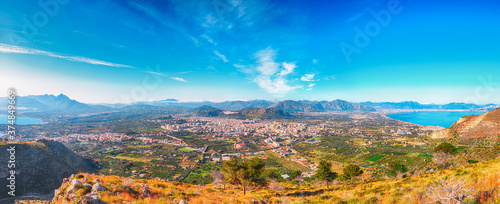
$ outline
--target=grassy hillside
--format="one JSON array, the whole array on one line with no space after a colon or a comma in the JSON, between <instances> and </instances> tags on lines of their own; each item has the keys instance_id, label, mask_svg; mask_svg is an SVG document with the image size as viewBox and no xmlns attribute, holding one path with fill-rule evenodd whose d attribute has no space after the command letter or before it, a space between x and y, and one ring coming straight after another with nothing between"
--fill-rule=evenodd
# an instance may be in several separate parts
<instances>
[{"instance_id":1,"label":"grassy hillside","mask_svg":"<svg viewBox=\"0 0 500 204\"><path fill-rule=\"evenodd\" d=\"M464 190L454 189L460 192L464 192L466 203L500 203L500 158L488 161L469 165L425 174L417 175L399 179L395 178L364 183L360 181L356 183L336 183L327 189L321 184L313 182L291 182L273 183L275 191L267 187L255 187L244 196L241 187L227 185L225 190L212 184L203 186L185 184L154 179L145 180L125 178L116 176L109 176L90 174L81 174L74 177L86 183L94 184L97 178L106 189L98 192L100 198L109 203L178 203L183 200L193 203L251 203L261 201L269 203L405 203L437 203L431 199L432 193L437 193L444 189L442 186L454 187L460 187ZM70 180L62 183L60 194L55 196L54 203L63 203L68 200L67 192ZM89 192L82 188L75 191L76 197L71 202L76 202L81 196ZM143 194L142 184L149 184L148 195ZM282 185L285 190L279 190Z\"/></svg>"}]
</instances>

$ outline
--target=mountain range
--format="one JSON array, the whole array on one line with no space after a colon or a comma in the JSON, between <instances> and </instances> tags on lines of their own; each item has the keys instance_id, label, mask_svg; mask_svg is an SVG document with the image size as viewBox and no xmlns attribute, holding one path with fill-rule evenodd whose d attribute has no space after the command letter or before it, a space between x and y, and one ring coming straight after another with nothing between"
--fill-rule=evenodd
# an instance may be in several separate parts
<instances>
[{"instance_id":1,"label":"mountain range","mask_svg":"<svg viewBox=\"0 0 500 204\"><path fill-rule=\"evenodd\" d=\"M423 109L429 109L452 110L464 110L481 111L485 111L494 110L500 106L494 104L480 105L469 103L460 103L438 104L422 104L417 102L411 101L406 101L404 102L363 102L358 104L369 106L378 109L376 110L391 109L416 109L414 110Z\"/></svg>"},{"instance_id":2,"label":"mountain range","mask_svg":"<svg viewBox=\"0 0 500 204\"><path fill-rule=\"evenodd\" d=\"M372 102L352 103L344 100L322 101L298 100L269 101L263 100L212 102L208 101L196 102L182 102L175 99L170 99L148 102L136 102L128 104L85 104L72 99L62 94L56 95L43 95L17 96L16 107L24 113L85 113L112 112L132 112L165 113L184 113L203 112L200 108L205 108L209 107L213 108L211 115L221 115L222 111L241 111L245 109L256 109L273 108L290 113L309 112L346 111L356 111L371 112L379 110L404 109L409 109L464 110L486 111L495 109L500 106L493 104L481 105L462 103L453 103L441 105L437 104L423 104L411 101L405 102ZM6 110L8 106L8 99L5 97L0 97L0 110ZM263 112L279 112L270 109Z\"/></svg>"},{"instance_id":3,"label":"mountain range","mask_svg":"<svg viewBox=\"0 0 500 204\"><path fill-rule=\"evenodd\" d=\"M20 96L16 97L16 108L20 110L28 111L33 112L77 112L100 111L109 110L110 108L106 106L85 104L71 99L65 95L61 94L57 96L53 95L38 95ZM2 97L0 100L0 109L7 109L9 103L7 97Z\"/></svg>"}]
</instances>

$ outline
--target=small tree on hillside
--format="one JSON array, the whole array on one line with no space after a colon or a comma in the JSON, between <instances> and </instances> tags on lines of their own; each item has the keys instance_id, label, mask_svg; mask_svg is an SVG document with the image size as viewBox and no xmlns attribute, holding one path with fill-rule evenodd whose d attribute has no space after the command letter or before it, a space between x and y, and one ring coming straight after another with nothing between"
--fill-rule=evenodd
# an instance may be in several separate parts
<instances>
[{"instance_id":1,"label":"small tree on hillside","mask_svg":"<svg viewBox=\"0 0 500 204\"><path fill-rule=\"evenodd\" d=\"M360 167L356 165L351 164L347 166L343 169L343 174L344 178L349 179L350 179L352 183L352 181L354 177L361 175L363 172Z\"/></svg>"},{"instance_id":2,"label":"small tree on hillside","mask_svg":"<svg viewBox=\"0 0 500 204\"><path fill-rule=\"evenodd\" d=\"M445 169L449 163L453 158L453 154L457 151L457 148L451 144L446 142L443 142L436 147L434 148L434 152L433 157L434 155L433 161L438 164L441 164L443 169Z\"/></svg>"},{"instance_id":3,"label":"small tree on hillside","mask_svg":"<svg viewBox=\"0 0 500 204\"><path fill-rule=\"evenodd\" d=\"M229 161L225 161L223 164L223 166L222 171L223 171L225 176L224 179L227 183L234 185L237 185L241 184L239 179L238 178L238 171L242 168L240 163L241 163L239 159L235 158L231 158Z\"/></svg>"},{"instance_id":4,"label":"small tree on hillside","mask_svg":"<svg viewBox=\"0 0 500 204\"><path fill-rule=\"evenodd\" d=\"M262 174L262 171L265 166L265 165L264 161L258 158L253 158L253 159L243 162L240 169L237 173L238 177L243 188L243 196L244 194L245 196L247 187L251 186L254 182L255 183L259 182L259 178Z\"/></svg>"},{"instance_id":5,"label":"small tree on hillside","mask_svg":"<svg viewBox=\"0 0 500 204\"><path fill-rule=\"evenodd\" d=\"M293 180L300 176L301 176L302 172L299 170L294 170L290 175L290 179Z\"/></svg>"},{"instance_id":6,"label":"small tree on hillside","mask_svg":"<svg viewBox=\"0 0 500 204\"><path fill-rule=\"evenodd\" d=\"M449 163L453 158L453 155L449 153L441 152L443 151L438 151L433 154L433 161L438 164L441 164L443 169L445 169Z\"/></svg>"},{"instance_id":7,"label":"small tree on hillside","mask_svg":"<svg viewBox=\"0 0 500 204\"><path fill-rule=\"evenodd\" d=\"M210 175L214 178L214 181L211 183L217 186L222 185L223 185L223 189L225 190L225 186L226 182L224 180L224 174L222 172L218 171L214 172Z\"/></svg>"},{"instance_id":8,"label":"small tree on hillside","mask_svg":"<svg viewBox=\"0 0 500 204\"><path fill-rule=\"evenodd\" d=\"M464 202L466 197L472 198L474 193L475 186L466 184L466 178L465 180L454 178L446 180L440 180L437 184L430 186L425 194L429 199L430 203L438 203L455 204L459 204Z\"/></svg>"},{"instance_id":9,"label":"small tree on hillside","mask_svg":"<svg viewBox=\"0 0 500 204\"><path fill-rule=\"evenodd\" d=\"M392 169L388 171L388 176L392 176L391 177L395 176L399 178L403 177L404 173L406 173L408 170L405 165L397 163L396 163L391 166Z\"/></svg>"},{"instance_id":10,"label":"small tree on hillside","mask_svg":"<svg viewBox=\"0 0 500 204\"><path fill-rule=\"evenodd\" d=\"M336 179L337 175L337 173L336 172L332 172L331 169L332 164L323 160L321 161L320 161L317 172L314 176L314 178L315 178L326 183L327 188L329 188L329 182L330 182Z\"/></svg>"},{"instance_id":11,"label":"small tree on hillside","mask_svg":"<svg viewBox=\"0 0 500 204\"><path fill-rule=\"evenodd\" d=\"M438 146L434 148L434 152L440 152L440 151L444 153L453 154L456 152L457 148L451 144L446 142L444 142L438 145Z\"/></svg>"},{"instance_id":12,"label":"small tree on hillside","mask_svg":"<svg viewBox=\"0 0 500 204\"><path fill-rule=\"evenodd\" d=\"M264 177L270 181L273 180L282 181L283 179L279 173L275 170L267 170L263 173L264 175Z\"/></svg>"},{"instance_id":13,"label":"small tree on hillside","mask_svg":"<svg viewBox=\"0 0 500 204\"><path fill-rule=\"evenodd\" d=\"M230 161L224 162L223 167L223 172L227 175L225 179L230 183L234 185L242 185L244 196L246 193L246 189L254 183L258 182L265 164L263 160L256 158L242 162L241 160L234 158L233 157Z\"/></svg>"}]
</instances>

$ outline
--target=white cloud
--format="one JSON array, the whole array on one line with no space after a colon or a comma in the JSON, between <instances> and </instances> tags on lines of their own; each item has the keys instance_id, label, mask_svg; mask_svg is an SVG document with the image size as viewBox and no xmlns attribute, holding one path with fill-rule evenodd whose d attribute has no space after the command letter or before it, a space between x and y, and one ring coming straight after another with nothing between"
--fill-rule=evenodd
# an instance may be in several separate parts
<instances>
[{"instance_id":1,"label":"white cloud","mask_svg":"<svg viewBox=\"0 0 500 204\"><path fill-rule=\"evenodd\" d=\"M308 87L312 87L316 85L317 84L309 84Z\"/></svg>"},{"instance_id":2,"label":"white cloud","mask_svg":"<svg viewBox=\"0 0 500 204\"><path fill-rule=\"evenodd\" d=\"M179 77L171 77L171 79L182 82L188 82L184 79Z\"/></svg>"},{"instance_id":3,"label":"white cloud","mask_svg":"<svg viewBox=\"0 0 500 204\"><path fill-rule=\"evenodd\" d=\"M214 54L222 60L222 61L227 62L228 62L227 58L225 58L227 57L221 54L217 51L214 51Z\"/></svg>"},{"instance_id":4,"label":"white cloud","mask_svg":"<svg viewBox=\"0 0 500 204\"><path fill-rule=\"evenodd\" d=\"M289 85L286 76L292 73L296 67L295 63L276 63L276 51L272 49L268 48L267 49L261 50L254 54L258 65L251 66L233 65L241 71L248 74L252 74L257 75L253 79L254 82L265 91L279 97L283 96L289 92L302 87L300 86L293 86ZM253 67L250 71L248 67Z\"/></svg>"},{"instance_id":5,"label":"white cloud","mask_svg":"<svg viewBox=\"0 0 500 204\"><path fill-rule=\"evenodd\" d=\"M296 67L295 63L290 63L284 62L282 66L283 66L284 70L281 71L280 75L286 75L292 73L293 73L294 70L297 66Z\"/></svg>"},{"instance_id":6,"label":"white cloud","mask_svg":"<svg viewBox=\"0 0 500 204\"><path fill-rule=\"evenodd\" d=\"M70 61L81 62L90 64L108 66L113 67L134 68L134 67L127 65L113 63L84 57L78 56L70 56L58 54L46 51L29 48L24 47L5 44L0 43L0 52L5 53L27 54L36 55L46 56L51 57L58 58Z\"/></svg>"},{"instance_id":7,"label":"white cloud","mask_svg":"<svg viewBox=\"0 0 500 204\"><path fill-rule=\"evenodd\" d=\"M315 75L316 74L306 74L302 76L300 80L303 81L314 81L313 79Z\"/></svg>"}]
</instances>

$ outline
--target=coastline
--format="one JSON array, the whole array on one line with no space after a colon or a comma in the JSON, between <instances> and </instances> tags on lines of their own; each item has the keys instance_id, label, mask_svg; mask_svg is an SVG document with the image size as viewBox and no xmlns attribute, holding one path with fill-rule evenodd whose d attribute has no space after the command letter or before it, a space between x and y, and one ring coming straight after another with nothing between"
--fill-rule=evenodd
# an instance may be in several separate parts
<instances>
[{"instance_id":1,"label":"coastline","mask_svg":"<svg viewBox=\"0 0 500 204\"><path fill-rule=\"evenodd\" d=\"M467 109L381 109L376 111L378 113L380 113L384 115L401 113L416 112L483 112L481 111L487 112L488 110Z\"/></svg>"},{"instance_id":2,"label":"coastline","mask_svg":"<svg viewBox=\"0 0 500 204\"><path fill-rule=\"evenodd\" d=\"M20 117L16 117L16 125L43 125L48 123L38 118ZM7 117L7 115L0 114L0 118L5 117ZM2 123L2 121L0 121L0 124L8 124L6 123ZM23 122L20 122L20 120L23 120Z\"/></svg>"},{"instance_id":3,"label":"coastline","mask_svg":"<svg viewBox=\"0 0 500 204\"><path fill-rule=\"evenodd\" d=\"M462 110L464 109L456 110L437 110L435 109L431 111L423 109L419 110L405 110L403 111L399 110L387 111L379 113L381 116L406 123L409 123L427 127L433 127L437 129L441 129L449 127L455 122L461 118L467 115L479 115L484 113L486 111L470 110Z\"/></svg>"}]
</instances>

